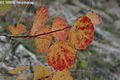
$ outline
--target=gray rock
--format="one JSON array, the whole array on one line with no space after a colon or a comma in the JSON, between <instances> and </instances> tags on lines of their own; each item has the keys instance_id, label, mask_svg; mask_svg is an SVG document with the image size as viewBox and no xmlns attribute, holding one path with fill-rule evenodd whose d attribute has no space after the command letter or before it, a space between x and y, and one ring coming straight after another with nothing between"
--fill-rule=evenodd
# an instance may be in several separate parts
<instances>
[{"instance_id":1,"label":"gray rock","mask_svg":"<svg viewBox=\"0 0 120 80\"><path fill-rule=\"evenodd\" d=\"M49 6L49 9L50 13L49 11L50 16L53 15L61 16L61 17L65 18L65 19L69 25L73 24L73 23L76 18L76 15L75 17L71 10L64 6L62 5L64 4L60 4L57 2L55 2L53 3Z\"/></svg>"},{"instance_id":2,"label":"gray rock","mask_svg":"<svg viewBox=\"0 0 120 80\"><path fill-rule=\"evenodd\" d=\"M117 31L120 31L120 20L118 20L114 22L115 27Z\"/></svg>"},{"instance_id":3,"label":"gray rock","mask_svg":"<svg viewBox=\"0 0 120 80\"><path fill-rule=\"evenodd\" d=\"M69 5L65 5L73 11L73 12L78 13L80 10L80 8L74 5L71 5L67 4Z\"/></svg>"},{"instance_id":4,"label":"gray rock","mask_svg":"<svg viewBox=\"0 0 120 80\"><path fill-rule=\"evenodd\" d=\"M1 43L0 41L0 61L2 61L2 60L6 55L9 51L11 45L7 43Z\"/></svg>"},{"instance_id":5,"label":"gray rock","mask_svg":"<svg viewBox=\"0 0 120 80\"><path fill-rule=\"evenodd\" d=\"M36 65L37 64L41 64L36 58L36 56L32 53L23 47L23 45L19 44L21 45L18 45L16 49L15 50L15 51L9 53L6 57L5 61L5 65L7 65L9 67L13 67L13 68L17 66L24 65L31 65L31 66L33 70ZM17 64L17 65L16 66L16 64Z\"/></svg>"},{"instance_id":6,"label":"gray rock","mask_svg":"<svg viewBox=\"0 0 120 80\"><path fill-rule=\"evenodd\" d=\"M120 17L120 7L119 7L117 2L115 1L117 0L112 0L108 1L105 5L106 5L106 9L105 7L106 12L107 12L111 14L116 15L119 19Z\"/></svg>"},{"instance_id":7,"label":"gray rock","mask_svg":"<svg viewBox=\"0 0 120 80\"><path fill-rule=\"evenodd\" d=\"M7 40L5 36L0 36L0 41L5 42L7 42Z\"/></svg>"},{"instance_id":8,"label":"gray rock","mask_svg":"<svg viewBox=\"0 0 120 80\"><path fill-rule=\"evenodd\" d=\"M21 44L16 47L16 49L12 50L12 45L8 44L9 43L3 44L5 43L0 43L0 60L1 58L0 65L0 72L1 70L0 75L0 79L3 80L10 80L8 79L13 77L8 74L3 74L6 73L10 70L18 66L25 65L30 65L30 69L29 69L22 71L23 72L28 73L32 75L34 75L30 72L33 72L35 67L37 64L41 64L36 58L36 56L25 48ZM20 74L21 72L17 73ZM13 78L12 80L14 80Z\"/></svg>"}]
</instances>

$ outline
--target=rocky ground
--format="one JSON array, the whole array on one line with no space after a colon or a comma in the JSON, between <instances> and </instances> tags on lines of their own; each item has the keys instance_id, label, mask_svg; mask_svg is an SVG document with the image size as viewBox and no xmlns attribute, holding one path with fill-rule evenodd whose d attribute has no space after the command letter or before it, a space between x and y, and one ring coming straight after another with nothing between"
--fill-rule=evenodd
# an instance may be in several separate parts
<instances>
[{"instance_id":1,"label":"rocky ground","mask_svg":"<svg viewBox=\"0 0 120 80\"><path fill-rule=\"evenodd\" d=\"M102 23L98 25L95 25L95 35L94 40L91 44L91 45L86 48L88 49L77 51L78 56L75 62L71 68L70 69L74 78L74 80L120 80L120 0L51 0L51 1L48 5L49 10L50 12L50 16L52 16L47 22L46 24L51 24L52 20L57 16L60 16L64 17L69 25L73 25L75 19L79 17L80 16L84 16L87 12L87 11L91 10L97 13L98 13L98 15L102 17ZM8 43L9 41L7 38L2 36L1 38L0 36L0 68L2 68L0 74L0 80L12 80L13 76L10 75L6 73L8 70L20 65L31 65L31 69L26 71L32 73L30 74L31 76L36 63L37 64L39 63L42 64L46 64L45 61L40 58L41 55L36 53L33 49L35 49L34 48L28 45L29 44L22 41L21 40L23 39L20 39L21 42L17 41L17 43ZM8 15L7 13L6 16L1 19L4 22L0 23L0 32L6 28L5 26L9 24L11 23L15 23L15 22L17 18L15 17L14 19L13 11L10 11ZM39 3L35 3L35 6L30 7L27 12L25 11L23 17L24 15L24 19L21 21L24 22L27 17L29 17L33 18L34 14L34 10L32 9L36 9L35 10L40 6ZM88 63L86 67L81 66L81 61L84 60ZM7 24L7 20L11 21ZM25 25L31 26L31 24L27 24ZM42 55L43 57L46 55ZM5 24L6 22L6 25L2 25ZM92 7L91 5L92 2Z\"/></svg>"}]
</instances>

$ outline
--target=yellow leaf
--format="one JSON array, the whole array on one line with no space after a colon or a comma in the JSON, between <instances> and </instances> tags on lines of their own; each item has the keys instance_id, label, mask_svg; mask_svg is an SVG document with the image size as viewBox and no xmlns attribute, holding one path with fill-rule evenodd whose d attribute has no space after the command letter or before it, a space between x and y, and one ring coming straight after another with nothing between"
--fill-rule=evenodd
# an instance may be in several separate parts
<instances>
[{"instance_id":1,"label":"yellow leaf","mask_svg":"<svg viewBox=\"0 0 120 80\"><path fill-rule=\"evenodd\" d=\"M68 26L65 20L63 19L65 18L63 18L59 16L60 17L58 17L53 21L52 26L52 31L53 31L57 30L62 29ZM57 40L66 40L68 33L68 29L66 29L61 31L55 32L54 31L53 35L56 41Z\"/></svg>"},{"instance_id":2,"label":"yellow leaf","mask_svg":"<svg viewBox=\"0 0 120 80\"><path fill-rule=\"evenodd\" d=\"M22 24L14 24L16 25L9 26L9 30L12 34L16 35L17 34L21 34L26 32L27 31L26 27Z\"/></svg>"},{"instance_id":3,"label":"yellow leaf","mask_svg":"<svg viewBox=\"0 0 120 80\"><path fill-rule=\"evenodd\" d=\"M70 42L74 44L75 46L75 48L80 49L84 49L93 41L94 31L94 27L91 21L88 17L84 16L83 16L81 17L80 17L77 19L76 20L74 23L74 25L71 29L70 31L69 38Z\"/></svg>"},{"instance_id":4,"label":"yellow leaf","mask_svg":"<svg viewBox=\"0 0 120 80\"><path fill-rule=\"evenodd\" d=\"M49 12L47 6L40 6L40 8L38 9L34 18L34 23L30 33L30 35L34 35L37 31L39 31L42 26L43 26L47 19L49 15Z\"/></svg>"},{"instance_id":5,"label":"yellow leaf","mask_svg":"<svg viewBox=\"0 0 120 80\"><path fill-rule=\"evenodd\" d=\"M12 4L3 3L3 5L1 2L0 7L0 16L4 16L6 12L8 12L12 6ZM13 0L0 0L2 2L11 1Z\"/></svg>"},{"instance_id":6,"label":"yellow leaf","mask_svg":"<svg viewBox=\"0 0 120 80\"><path fill-rule=\"evenodd\" d=\"M15 74L21 71L22 70L29 68L29 66L27 65L22 65L24 66L19 66L9 71L8 72L8 73L13 74Z\"/></svg>"},{"instance_id":7,"label":"yellow leaf","mask_svg":"<svg viewBox=\"0 0 120 80\"><path fill-rule=\"evenodd\" d=\"M54 74L52 80L73 80L72 75L71 77L71 72L66 69L62 71L57 70Z\"/></svg>"},{"instance_id":8,"label":"yellow leaf","mask_svg":"<svg viewBox=\"0 0 120 80\"><path fill-rule=\"evenodd\" d=\"M41 64L38 64L35 69L34 72L34 80L51 80L51 72L49 68L45 66L39 65Z\"/></svg>"},{"instance_id":9,"label":"yellow leaf","mask_svg":"<svg viewBox=\"0 0 120 80\"><path fill-rule=\"evenodd\" d=\"M17 80L28 80L28 78L27 74L23 73L19 75L16 79Z\"/></svg>"},{"instance_id":10,"label":"yellow leaf","mask_svg":"<svg viewBox=\"0 0 120 80\"><path fill-rule=\"evenodd\" d=\"M52 39L52 34L47 34L45 35L39 36L34 39L35 43L36 51L39 52L43 53L47 50L51 43ZM36 31L36 35L44 33L50 32L51 30L49 26L46 26L42 28L37 32Z\"/></svg>"},{"instance_id":11,"label":"yellow leaf","mask_svg":"<svg viewBox=\"0 0 120 80\"><path fill-rule=\"evenodd\" d=\"M97 13L89 11L90 12L87 12L86 16L90 18L91 19L93 24L95 25L96 24L100 24L102 20L97 14Z\"/></svg>"},{"instance_id":12,"label":"yellow leaf","mask_svg":"<svg viewBox=\"0 0 120 80\"><path fill-rule=\"evenodd\" d=\"M53 67L55 69L62 70L70 67L74 61L77 56L76 54L76 50L74 46L68 41L56 41L49 49L48 51L47 58L48 65Z\"/></svg>"}]
</instances>

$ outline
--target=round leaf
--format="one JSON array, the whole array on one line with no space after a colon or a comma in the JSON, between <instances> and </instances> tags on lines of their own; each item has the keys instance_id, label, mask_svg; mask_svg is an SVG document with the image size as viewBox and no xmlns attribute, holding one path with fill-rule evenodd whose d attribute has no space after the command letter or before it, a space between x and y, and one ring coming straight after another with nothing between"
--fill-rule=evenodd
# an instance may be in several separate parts
<instances>
[{"instance_id":1,"label":"round leaf","mask_svg":"<svg viewBox=\"0 0 120 80\"><path fill-rule=\"evenodd\" d=\"M32 35L36 34L34 33L38 31L39 31L42 26L43 26L47 19L49 15L49 12L47 6L40 6L40 7L37 11L34 18L34 23L30 33Z\"/></svg>"},{"instance_id":2,"label":"round leaf","mask_svg":"<svg viewBox=\"0 0 120 80\"><path fill-rule=\"evenodd\" d=\"M93 24L95 25L96 24L100 24L102 20L97 14L97 13L89 11L90 12L87 12L86 16L90 18L91 19Z\"/></svg>"},{"instance_id":3,"label":"round leaf","mask_svg":"<svg viewBox=\"0 0 120 80\"><path fill-rule=\"evenodd\" d=\"M53 21L52 26L52 31L53 31L57 30L62 29L68 26L65 20L63 19L65 18L63 18L59 16L60 17L58 17ZM68 29L67 29L53 33L53 35L56 41L57 40L66 40L68 33Z\"/></svg>"},{"instance_id":4,"label":"round leaf","mask_svg":"<svg viewBox=\"0 0 120 80\"><path fill-rule=\"evenodd\" d=\"M74 46L68 41L56 41L49 49L48 51L47 58L48 65L53 67L55 69L62 70L70 67L74 61L77 56L76 54L76 50Z\"/></svg>"},{"instance_id":5,"label":"round leaf","mask_svg":"<svg viewBox=\"0 0 120 80\"><path fill-rule=\"evenodd\" d=\"M84 16L81 16L83 17L80 17L77 19L76 20L74 23L74 26L71 28L69 36L69 39L71 42L72 43L75 45L75 48L80 49L84 49L93 41L94 31L94 27L91 21L88 17Z\"/></svg>"},{"instance_id":6,"label":"round leaf","mask_svg":"<svg viewBox=\"0 0 120 80\"><path fill-rule=\"evenodd\" d=\"M47 50L51 43L52 39L52 34L47 34L45 35L39 36L34 39L35 43L36 51L39 52L43 53ZM50 32L51 30L49 26L46 26L42 28L37 32L36 31L36 35L44 33Z\"/></svg>"},{"instance_id":7,"label":"round leaf","mask_svg":"<svg viewBox=\"0 0 120 80\"><path fill-rule=\"evenodd\" d=\"M35 69L34 72L34 80L51 80L51 72L49 68L45 66L39 65L41 64L38 64Z\"/></svg>"},{"instance_id":8,"label":"round leaf","mask_svg":"<svg viewBox=\"0 0 120 80\"><path fill-rule=\"evenodd\" d=\"M26 27L22 24L16 24L11 26L10 25L9 30L10 32L15 35L17 34L21 34L26 32L27 31Z\"/></svg>"}]
</instances>

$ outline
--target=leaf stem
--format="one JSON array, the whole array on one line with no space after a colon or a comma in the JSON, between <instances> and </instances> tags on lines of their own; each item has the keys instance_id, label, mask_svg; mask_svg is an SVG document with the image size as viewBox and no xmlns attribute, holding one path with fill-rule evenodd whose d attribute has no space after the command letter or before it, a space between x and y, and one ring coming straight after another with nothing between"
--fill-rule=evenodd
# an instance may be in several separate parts
<instances>
[{"instance_id":1,"label":"leaf stem","mask_svg":"<svg viewBox=\"0 0 120 80\"><path fill-rule=\"evenodd\" d=\"M44 35L49 34L56 32L61 31L68 28L73 27L71 26L67 26L67 27L60 29L52 31L45 33L34 35L14 35L2 34L0 32L0 36L5 36L11 39L14 38L33 38Z\"/></svg>"}]
</instances>

